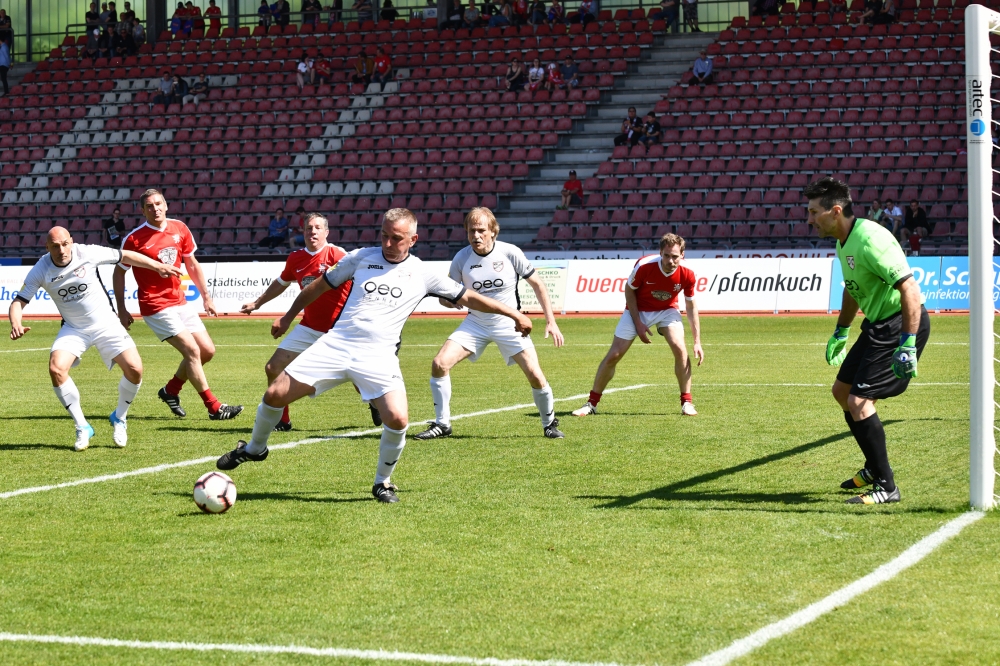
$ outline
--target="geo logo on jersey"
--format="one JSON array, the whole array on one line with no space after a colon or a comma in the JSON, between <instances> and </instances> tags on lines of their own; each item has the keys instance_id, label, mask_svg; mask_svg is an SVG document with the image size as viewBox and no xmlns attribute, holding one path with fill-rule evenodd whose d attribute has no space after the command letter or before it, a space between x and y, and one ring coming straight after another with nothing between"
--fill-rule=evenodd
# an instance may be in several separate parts
<instances>
[{"instance_id":1,"label":"geo logo on jersey","mask_svg":"<svg viewBox=\"0 0 1000 666\"><path fill-rule=\"evenodd\" d=\"M504 268L505 262L501 260L502 261L494 261L492 265L495 272L502 272Z\"/></svg>"},{"instance_id":2,"label":"geo logo on jersey","mask_svg":"<svg viewBox=\"0 0 1000 666\"><path fill-rule=\"evenodd\" d=\"M176 247L168 247L160 250L158 254L158 258L160 262L169 265L174 265L178 255Z\"/></svg>"}]
</instances>

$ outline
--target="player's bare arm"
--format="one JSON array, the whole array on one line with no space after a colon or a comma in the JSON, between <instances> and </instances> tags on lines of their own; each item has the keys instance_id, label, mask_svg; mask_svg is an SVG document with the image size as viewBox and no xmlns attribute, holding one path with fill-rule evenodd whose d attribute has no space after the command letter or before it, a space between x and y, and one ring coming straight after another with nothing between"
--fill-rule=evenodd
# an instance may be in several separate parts
<instances>
[{"instance_id":1,"label":"player's bare arm","mask_svg":"<svg viewBox=\"0 0 1000 666\"><path fill-rule=\"evenodd\" d=\"M858 303L845 288L843 294L841 311L838 317L838 326L843 327L850 327L854 320L856 319L859 308Z\"/></svg>"},{"instance_id":2,"label":"player's bare arm","mask_svg":"<svg viewBox=\"0 0 1000 666\"><path fill-rule=\"evenodd\" d=\"M208 290L203 270L194 255L185 257L183 261L190 277L202 295L204 310L211 316L216 316L217 312L214 306L214 302Z\"/></svg>"},{"instance_id":3,"label":"player's bare arm","mask_svg":"<svg viewBox=\"0 0 1000 666\"><path fill-rule=\"evenodd\" d=\"M240 311L244 314L250 314L280 295L287 289L288 284L284 284L277 280L273 280L263 294L253 301L243 304Z\"/></svg>"},{"instance_id":4,"label":"player's bare arm","mask_svg":"<svg viewBox=\"0 0 1000 666\"><path fill-rule=\"evenodd\" d=\"M22 320L23 302L17 298L14 298L9 308L8 315L11 327L10 340L16 340L24 336L31 328L22 326Z\"/></svg>"},{"instance_id":5,"label":"player's bare arm","mask_svg":"<svg viewBox=\"0 0 1000 666\"><path fill-rule=\"evenodd\" d=\"M460 310L464 309L462 306L443 298L439 298L438 300L441 305L447 308Z\"/></svg>"},{"instance_id":6,"label":"player's bare arm","mask_svg":"<svg viewBox=\"0 0 1000 666\"><path fill-rule=\"evenodd\" d=\"M274 320L272 324L271 331L272 336L276 339L287 332L295 318L304 308L316 300L324 293L332 288L326 279L316 279L298 294L286 314Z\"/></svg>"},{"instance_id":7,"label":"player's bare arm","mask_svg":"<svg viewBox=\"0 0 1000 666\"><path fill-rule=\"evenodd\" d=\"M128 311L125 302L125 270L120 266L116 266L113 272L112 281L114 294L115 292L116 307L119 319L124 328L128 331L135 320Z\"/></svg>"},{"instance_id":8,"label":"player's bare arm","mask_svg":"<svg viewBox=\"0 0 1000 666\"><path fill-rule=\"evenodd\" d=\"M564 345L564 338L559 328L554 315L546 286L536 272L524 279L531 287L542 309L546 322L545 333L544 337L547 338L551 335L553 339L554 346L558 348Z\"/></svg>"},{"instance_id":9,"label":"player's bare arm","mask_svg":"<svg viewBox=\"0 0 1000 666\"><path fill-rule=\"evenodd\" d=\"M531 333L532 325L530 318L515 310L493 299L483 296L472 290L466 290L462 296L457 300L458 304L480 312L504 315L514 320L516 330L526 337Z\"/></svg>"},{"instance_id":10,"label":"player's bare arm","mask_svg":"<svg viewBox=\"0 0 1000 666\"><path fill-rule=\"evenodd\" d=\"M637 335L644 344L651 344L650 334L650 330L642 321L638 308L637 298L634 290L630 285L626 285L625 294L626 305L634 324Z\"/></svg>"},{"instance_id":11,"label":"player's bare arm","mask_svg":"<svg viewBox=\"0 0 1000 666\"><path fill-rule=\"evenodd\" d=\"M122 250L122 262L137 268L142 268L154 271L164 278L180 278L183 274L180 268L157 261L139 253L127 250Z\"/></svg>"},{"instance_id":12,"label":"player's bare arm","mask_svg":"<svg viewBox=\"0 0 1000 666\"><path fill-rule=\"evenodd\" d=\"M900 303L902 312L903 324L903 331L912 332L918 330L920 325L921 311L921 293L918 285L912 277L908 277L895 287L900 293Z\"/></svg>"},{"instance_id":13,"label":"player's bare arm","mask_svg":"<svg viewBox=\"0 0 1000 666\"><path fill-rule=\"evenodd\" d=\"M705 359L700 337L700 319L695 299L691 299L686 299L686 313L692 330L693 344L693 353L698 362L699 367Z\"/></svg>"}]
</instances>

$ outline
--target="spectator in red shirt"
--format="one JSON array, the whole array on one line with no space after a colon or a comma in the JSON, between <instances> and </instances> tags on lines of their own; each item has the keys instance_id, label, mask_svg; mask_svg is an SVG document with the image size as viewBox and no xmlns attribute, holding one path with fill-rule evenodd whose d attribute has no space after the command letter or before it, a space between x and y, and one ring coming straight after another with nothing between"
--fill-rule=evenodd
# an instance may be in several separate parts
<instances>
[{"instance_id":1,"label":"spectator in red shirt","mask_svg":"<svg viewBox=\"0 0 1000 666\"><path fill-rule=\"evenodd\" d=\"M314 77L317 84L329 84L332 79L332 69L329 61L321 57L316 60L313 66Z\"/></svg>"},{"instance_id":2,"label":"spectator in red shirt","mask_svg":"<svg viewBox=\"0 0 1000 666\"><path fill-rule=\"evenodd\" d=\"M392 78L393 74L393 70L390 57L386 55L383 49L380 47L376 49L376 56L374 60L374 71L372 75L372 81L382 84L389 82Z\"/></svg>"},{"instance_id":3,"label":"spectator in red shirt","mask_svg":"<svg viewBox=\"0 0 1000 666\"><path fill-rule=\"evenodd\" d=\"M221 31L221 21L222 11L216 4L216 0L209 0L209 7L205 10L204 15L205 17L209 18L211 30Z\"/></svg>"},{"instance_id":4,"label":"spectator in red shirt","mask_svg":"<svg viewBox=\"0 0 1000 666\"><path fill-rule=\"evenodd\" d=\"M569 171L569 178L564 184L561 194L562 199L558 209L565 210L571 205L581 205L583 200L583 189L582 182L578 180L575 170Z\"/></svg>"}]
</instances>

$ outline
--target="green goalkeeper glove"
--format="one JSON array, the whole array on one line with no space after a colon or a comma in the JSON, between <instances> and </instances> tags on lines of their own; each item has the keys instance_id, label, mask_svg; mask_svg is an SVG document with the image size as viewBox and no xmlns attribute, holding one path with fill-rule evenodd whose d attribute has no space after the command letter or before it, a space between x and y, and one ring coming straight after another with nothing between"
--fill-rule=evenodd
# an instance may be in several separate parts
<instances>
[{"instance_id":1,"label":"green goalkeeper glove","mask_svg":"<svg viewBox=\"0 0 1000 666\"><path fill-rule=\"evenodd\" d=\"M903 333L900 337L900 342L892 357L892 368L896 377L901 379L910 378L915 378L918 376L917 367L917 360L916 338L914 334L908 333Z\"/></svg>"},{"instance_id":2,"label":"green goalkeeper glove","mask_svg":"<svg viewBox=\"0 0 1000 666\"><path fill-rule=\"evenodd\" d=\"M836 366L841 365L847 355L845 349L848 338L850 327L845 327L837 325L834 333L828 341L826 349L826 360L829 365Z\"/></svg>"}]
</instances>

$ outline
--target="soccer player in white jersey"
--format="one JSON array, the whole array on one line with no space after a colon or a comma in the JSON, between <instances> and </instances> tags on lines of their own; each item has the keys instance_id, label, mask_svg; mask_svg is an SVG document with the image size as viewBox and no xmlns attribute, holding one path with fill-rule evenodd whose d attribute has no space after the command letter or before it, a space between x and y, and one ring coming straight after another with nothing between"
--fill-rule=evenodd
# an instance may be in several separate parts
<instances>
[{"instance_id":1,"label":"soccer player in white jersey","mask_svg":"<svg viewBox=\"0 0 1000 666\"><path fill-rule=\"evenodd\" d=\"M450 412L451 387L450 370L465 358L475 362L491 342L496 344L507 365L518 364L532 388L534 401L539 410L544 436L548 438L564 438L554 414L554 396L541 369L531 338L518 334L502 316L472 311L446 341L432 362L430 385L437 417L425 431L414 436L419 441L452 435ZM497 240L499 226L493 213L487 208L474 208L464 217L469 246L458 252L450 267L449 276L472 290L519 310L520 304L517 289L518 280L523 279L531 286L543 311L546 322L545 338L551 334L555 347L561 347L564 341L552 311L547 289L522 251L514 245ZM440 299L443 306L454 307L450 302Z\"/></svg>"},{"instance_id":2,"label":"soccer player in white jersey","mask_svg":"<svg viewBox=\"0 0 1000 666\"><path fill-rule=\"evenodd\" d=\"M408 415L407 395L395 349L407 317L428 294L481 311L504 315L514 320L515 329L526 336L531 332L532 321L514 309L479 294L446 277L434 273L408 252L418 239L416 216L408 209L396 208L385 213L381 232L382 246L352 250L320 279L314 281L297 296L287 313L272 324L272 335L276 338L285 333L301 310L329 290L353 279L353 286L341 316L323 337L292 361L267 389L259 406L250 442L239 441L237 448L219 458L217 468L230 471L246 461L263 461L268 455L267 441L285 406L305 396L314 397L342 383L351 382L360 390L362 399L374 403L384 422L372 495L383 504L397 502L396 487L389 480L404 447Z\"/></svg>"},{"instance_id":3,"label":"soccer player in white jersey","mask_svg":"<svg viewBox=\"0 0 1000 666\"><path fill-rule=\"evenodd\" d=\"M30 271L9 308L10 338L16 341L32 329L22 325L22 311L40 289L44 289L55 304L64 321L51 347L49 372L56 396L72 417L76 427L75 451L86 450L95 431L85 418L80 402L80 394L68 371L78 365L83 354L92 346L96 347L109 371L117 363L124 374L120 381L118 407L108 416L113 429L113 441L119 448L127 445L127 412L141 384L143 368L135 344L120 322L112 307L108 294L97 272L97 265L123 263L156 271L164 277L180 275L180 270L133 252L92 245L75 244L69 232L61 226L55 226L48 233L46 247L49 253L40 259Z\"/></svg>"}]
</instances>

